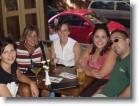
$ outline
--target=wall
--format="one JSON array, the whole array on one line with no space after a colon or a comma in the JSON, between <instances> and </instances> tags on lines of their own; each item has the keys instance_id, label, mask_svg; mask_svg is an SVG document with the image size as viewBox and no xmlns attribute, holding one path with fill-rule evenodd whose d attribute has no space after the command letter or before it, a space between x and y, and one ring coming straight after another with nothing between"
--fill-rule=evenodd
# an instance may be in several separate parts
<instances>
[{"instance_id":1,"label":"wall","mask_svg":"<svg viewBox=\"0 0 139 106\"><path fill-rule=\"evenodd\" d=\"M0 27L0 37L1 39L4 35L3 23L2 16L2 11L1 0L0 1L0 24L1 22Z\"/></svg>"}]
</instances>

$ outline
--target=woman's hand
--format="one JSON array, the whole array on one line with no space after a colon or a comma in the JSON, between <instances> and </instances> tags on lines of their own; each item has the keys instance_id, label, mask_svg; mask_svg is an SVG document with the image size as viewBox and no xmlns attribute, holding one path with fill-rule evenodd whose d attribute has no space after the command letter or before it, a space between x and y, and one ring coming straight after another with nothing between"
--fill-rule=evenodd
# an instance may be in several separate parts
<instances>
[{"instance_id":1,"label":"woman's hand","mask_svg":"<svg viewBox=\"0 0 139 106\"><path fill-rule=\"evenodd\" d=\"M92 75L96 78L98 79L102 79L103 78L102 74L97 71L92 71Z\"/></svg>"},{"instance_id":2,"label":"woman's hand","mask_svg":"<svg viewBox=\"0 0 139 106\"><path fill-rule=\"evenodd\" d=\"M54 60L54 58L50 60L50 64L53 65L55 65Z\"/></svg>"},{"instance_id":3,"label":"woman's hand","mask_svg":"<svg viewBox=\"0 0 139 106\"><path fill-rule=\"evenodd\" d=\"M37 86L33 80L30 84L31 92L33 97L38 97L39 93L38 87Z\"/></svg>"},{"instance_id":4,"label":"woman's hand","mask_svg":"<svg viewBox=\"0 0 139 106\"><path fill-rule=\"evenodd\" d=\"M96 69L93 68L88 65L84 67L83 66L84 71L87 76L94 77L99 79L103 78L102 74Z\"/></svg>"},{"instance_id":5,"label":"woman's hand","mask_svg":"<svg viewBox=\"0 0 139 106\"><path fill-rule=\"evenodd\" d=\"M84 71L86 75L92 77L91 73L92 69L89 65L85 65L87 66L82 66Z\"/></svg>"}]
</instances>

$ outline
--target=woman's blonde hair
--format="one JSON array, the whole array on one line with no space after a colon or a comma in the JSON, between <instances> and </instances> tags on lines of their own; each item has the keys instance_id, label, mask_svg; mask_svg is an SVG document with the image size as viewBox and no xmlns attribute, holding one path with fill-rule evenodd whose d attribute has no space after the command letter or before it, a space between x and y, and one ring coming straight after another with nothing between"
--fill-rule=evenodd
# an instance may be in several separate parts
<instances>
[{"instance_id":1,"label":"woman's blonde hair","mask_svg":"<svg viewBox=\"0 0 139 106\"><path fill-rule=\"evenodd\" d=\"M25 40L27 36L28 35L32 33L34 30L36 32L38 37L39 37L39 29L34 25L30 25L26 26L23 32L21 39L21 41L25 41Z\"/></svg>"}]
</instances>

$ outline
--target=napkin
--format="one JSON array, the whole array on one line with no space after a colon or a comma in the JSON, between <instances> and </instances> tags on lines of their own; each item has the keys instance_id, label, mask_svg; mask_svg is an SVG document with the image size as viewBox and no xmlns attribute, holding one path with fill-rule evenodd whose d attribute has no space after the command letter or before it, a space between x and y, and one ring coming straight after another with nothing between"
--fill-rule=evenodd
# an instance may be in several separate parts
<instances>
[{"instance_id":1,"label":"napkin","mask_svg":"<svg viewBox=\"0 0 139 106\"><path fill-rule=\"evenodd\" d=\"M49 76L51 82L59 83L59 82L63 80L63 78L55 77L53 77ZM46 79L43 79L43 81L46 81Z\"/></svg>"},{"instance_id":2,"label":"napkin","mask_svg":"<svg viewBox=\"0 0 139 106\"><path fill-rule=\"evenodd\" d=\"M73 74L66 72L62 72L59 76L69 79L75 79L77 76Z\"/></svg>"},{"instance_id":3,"label":"napkin","mask_svg":"<svg viewBox=\"0 0 139 106\"><path fill-rule=\"evenodd\" d=\"M55 77L50 77L51 82L59 83L59 82L63 80L63 78Z\"/></svg>"},{"instance_id":4,"label":"napkin","mask_svg":"<svg viewBox=\"0 0 139 106\"><path fill-rule=\"evenodd\" d=\"M16 97L16 96L18 89L18 84L14 83L16 82L10 82L12 83L8 83L7 86L12 96L12 97Z\"/></svg>"}]
</instances>

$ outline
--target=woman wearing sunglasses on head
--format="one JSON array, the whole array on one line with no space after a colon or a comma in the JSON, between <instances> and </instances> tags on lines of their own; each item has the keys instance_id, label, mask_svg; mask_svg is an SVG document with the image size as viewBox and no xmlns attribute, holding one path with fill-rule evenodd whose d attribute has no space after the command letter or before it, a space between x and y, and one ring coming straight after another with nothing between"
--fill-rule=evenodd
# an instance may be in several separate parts
<instances>
[{"instance_id":1,"label":"woman wearing sunglasses on head","mask_svg":"<svg viewBox=\"0 0 139 106\"><path fill-rule=\"evenodd\" d=\"M96 24L95 27L92 38L92 45L89 45L83 54L83 55L80 59L80 61L85 71L85 73L87 76L94 77L98 79L105 79L104 83L100 84L102 85L97 92L100 92L104 86L106 82L107 83L109 79L109 74L110 74L112 69L114 65L116 60L117 54L112 51L109 46L109 41L110 37L109 32L107 28L106 24ZM94 86L92 82L92 87Z\"/></svg>"},{"instance_id":2,"label":"woman wearing sunglasses on head","mask_svg":"<svg viewBox=\"0 0 139 106\"><path fill-rule=\"evenodd\" d=\"M15 63L16 55L16 44L9 38L4 38L0 40L0 97L16 97L17 92L18 90L18 86L17 81L19 81L25 83L30 86L31 93L33 97L38 97L39 92L37 86L34 81L31 80L23 74L22 75L19 69L18 69L16 61Z\"/></svg>"}]
</instances>

